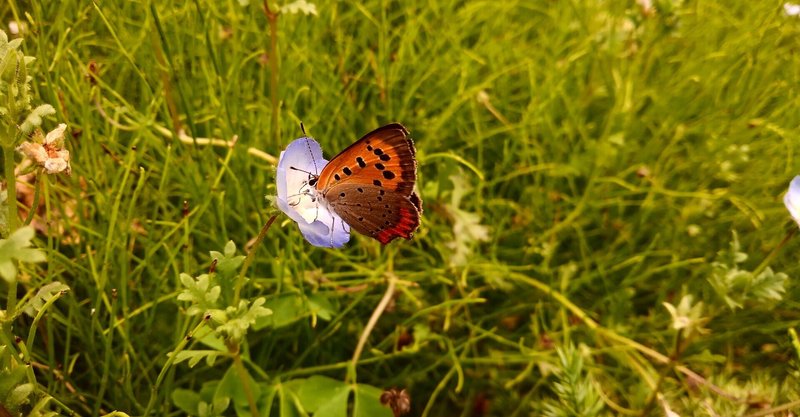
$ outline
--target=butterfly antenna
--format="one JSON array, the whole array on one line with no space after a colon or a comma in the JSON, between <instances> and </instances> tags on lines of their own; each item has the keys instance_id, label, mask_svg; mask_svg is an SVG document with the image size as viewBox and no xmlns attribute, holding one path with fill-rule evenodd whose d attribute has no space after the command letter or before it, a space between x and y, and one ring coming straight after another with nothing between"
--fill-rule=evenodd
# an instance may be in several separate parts
<instances>
[{"instance_id":1,"label":"butterfly antenna","mask_svg":"<svg viewBox=\"0 0 800 417\"><path fill-rule=\"evenodd\" d=\"M307 174L311 176L316 177L317 175L311 173L311 172L304 170L292 166L288 167L293 170L299 171Z\"/></svg>"},{"instance_id":2,"label":"butterfly antenna","mask_svg":"<svg viewBox=\"0 0 800 417\"><path fill-rule=\"evenodd\" d=\"M304 126L303 122L301 120L300 125L300 127L303 134L303 136L307 136Z\"/></svg>"}]
</instances>

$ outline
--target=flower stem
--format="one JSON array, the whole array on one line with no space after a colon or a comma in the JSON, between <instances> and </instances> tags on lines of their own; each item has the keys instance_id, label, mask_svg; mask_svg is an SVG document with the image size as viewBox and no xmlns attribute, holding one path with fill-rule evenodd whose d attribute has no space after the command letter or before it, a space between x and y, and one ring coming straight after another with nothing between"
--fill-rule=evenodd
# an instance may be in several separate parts
<instances>
[{"instance_id":1,"label":"flower stem","mask_svg":"<svg viewBox=\"0 0 800 417\"><path fill-rule=\"evenodd\" d=\"M374 328L378 320L385 310L394 295L397 279L397 278L391 271L388 275L388 285L383 297L375 309L362 332L358 342L351 361L351 365L348 370L348 379L351 379L351 382L355 382L355 369L367 340L371 332Z\"/></svg>"},{"instance_id":2,"label":"flower stem","mask_svg":"<svg viewBox=\"0 0 800 417\"><path fill-rule=\"evenodd\" d=\"M658 397L658 395L669 372L673 370L672 366L665 366L659 373L659 378L645 405L641 411L640 416L643 417L650 415ZM674 351L670 358L670 365L672 365L677 362L681 354L682 334L682 330L678 330L675 339Z\"/></svg>"},{"instance_id":3,"label":"flower stem","mask_svg":"<svg viewBox=\"0 0 800 417\"><path fill-rule=\"evenodd\" d=\"M24 227L25 226L29 225L32 221L39 207L40 193L41 188L43 187L44 181L47 181L47 177L43 173L43 168L38 168L36 175L36 181L33 186L34 188L34 194L32 203L28 213L27 217L23 223Z\"/></svg>"},{"instance_id":4,"label":"flower stem","mask_svg":"<svg viewBox=\"0 0 800 417\"><path fill-rule=\"evenodd\" d=\"M260 244L263 240L271 226L278 216L273 214L268 220L261 230L254 243L247 254L239 274L235 288L233 306L238 306L241 293L241 289L244 283L245 273L254 260L257 249Z\"/></svg>"},{"instance_id":5,"label":"flower stem","mask_svg":"<svg viewBox=\"0 0 800 417\"><path fill-rule=\"evenodd\" d=\"M225 342L232 357L239 377L242 384L242 388L247 399L251 416L255 417L259 416L258 410L254 394L250 384L250 377L242 361L239 349L239 345L233 342L229 343Z\"/></svg>"},{"instance_id":6,"label":"flower stem","mask_svg":"<svg viewBox=\"0 0 800 417\"><path fill-rule=\"evenodd\" d=\"M798 227L794 227L792 224L792 227L787 233L783 239L767 256L757 267L753 272L753 276L756 277L768 266L777 255L780 250L794 235L798 231Z\"/></svg>"},{"instance_id":7,"label":"flower stem","mask_svg":"<svg viewBox=\"0 0 800 417\"><path fill-rule=\"evenodd\" d=\"M13 146L3 146L4 166L4 173L6 181L7 195L6 201L7 209L7 222L9 236L18 228L16 186L14 148ZM4 330L11 334L13 320L16 313L17 295L17 284L15 280L8 283L8 290L6 302L6 320L4 324Z\"/></svg>"},{"instance_id":8,"label":"flower stem","mask_svg":"<svg viewBox=\"0 0 800 417\"><path fill-rule=\"evenodd\" d=\"M159 397L159 393L158 390L163 380L166 376L173 363L176 359L178 353L182 351L186 347L201 328L206 325L209 317L207 316L197 324L193 330L185 337L181 340L169 355L168 359L162 368L154 384L151 388L150 398L143 414L143 416L150 416L150 411L155 405Z\"/></svg>"},{"instance_id":9,"label":"flower stem","mask_svg":"<svg viewBox=\"0 0 800 417\"><path fill-rule=\"evenodd\" d=\"M3 146L4 164L4 173L6 182L7 194L6 205L7 203L7 219L9 235L17 229L18 225L17 201L16 192L15 161L14 156L15 151L13 146Z\"/></svg>"}]
</instances>

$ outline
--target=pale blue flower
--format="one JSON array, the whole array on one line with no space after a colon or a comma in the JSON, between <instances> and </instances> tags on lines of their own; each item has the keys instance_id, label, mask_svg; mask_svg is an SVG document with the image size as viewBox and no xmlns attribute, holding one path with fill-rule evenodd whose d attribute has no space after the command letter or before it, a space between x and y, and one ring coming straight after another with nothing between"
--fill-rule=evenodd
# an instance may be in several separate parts
<instances>
[{"instance_id":1,"label":"pale blue flower","mask_svg":"<svg viewBox=\"0 0 800 417\"><path fill-rule=\"evenodd\" d=\"M314 185L316 178L328 161L323 159L320 144L308 137L302 137L290 143L280 155L276 175L278 196L276 201L279 208L297 223L303 235L310 244L320 247L339 248L349 241L350 235L350 227L336 214L325 203L324 199L317 195Z\"/></svg>"},{"instance_id":2,"label":"pale blue flower","mask_svg":"<svg viewBox=\"0 0 800 417\"><path fill-rule=\"evenodd\" d=\"M793 219L800 225L800 176L795 176L791 182L788 190L784 197L784 203L789 212Z\"/></svg>"}]
</instances>

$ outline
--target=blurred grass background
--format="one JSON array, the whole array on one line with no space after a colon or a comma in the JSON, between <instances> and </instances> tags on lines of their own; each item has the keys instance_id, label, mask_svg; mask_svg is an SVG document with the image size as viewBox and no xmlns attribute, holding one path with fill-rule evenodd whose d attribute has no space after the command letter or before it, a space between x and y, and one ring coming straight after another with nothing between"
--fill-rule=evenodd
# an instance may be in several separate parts
<instances>
[{"instance_id":1,"label":"blurred grass background","mask_svg":"<svg viewBox=\"0 0 800 417\"><path fill-rule=\"evenodd\" d=\"M274 165L246 150L253 146L275 157L299 132L301 120L330 157L372 128L398 120L410 130L418 150L419 184L426 212L415 240L384 246L358 235L341 251L313 249L284 215L269 232L250 271L249 296L268 296L275 322L248 335L249 360L266 371L266 382L320 374L342 380L356 340L382 294L385 272L392 271L405 283L371 335L357 381L380 387L404 387L412 394L412 415L448 416L609 415L662 415L668 407L680 415L744 415L772 407L797 410L798 353L787 331L799 324L796 242L789 241L770 266L789 275L780 299L752 297L733 310L709 282L718 251L728 250L736 230L742 251L751 255L740 267L752 271L777 246L791 226L779 198L797 169L800 20L783 14L782 2L655 1L652 10L632 1L348 1L315 3L317 14L281 12L277 19L277 57L271 53L269 25L260 3L231 1L9 1L0 6L0 23L23 22L24 51L38 58L33 73L37 96L58 108L57 121L70 125L73 175L50 182L40 242L48 250L48 265L29 272L28 292L56 279L72 288L40 324L33 357L41 390L82 415L118 410L140 415L167 357L193 325L181 312L179 272L195 275L209 270L209 250L221 250L230 239L242 250L274 210L265 196L275 194ZM174 389L194 389L223 375L227 365L188 367L174 366L157 392L161 415L182 413L169 400ZM677 341L665 302L677 305L687 293L703 303L708 333ZM607 334L619 335L671 357L706 378L701 382ZM233 148L202 146L177 140L179 130L198 138L239 139ZM272 64L277 62L278 125L273 124L270 85ZM599 332L563 300L599 324ZM401 350L397 343L410 333L415 341ZM564 295L558 299L531 280Z\"/></svg>"}]
</instances>

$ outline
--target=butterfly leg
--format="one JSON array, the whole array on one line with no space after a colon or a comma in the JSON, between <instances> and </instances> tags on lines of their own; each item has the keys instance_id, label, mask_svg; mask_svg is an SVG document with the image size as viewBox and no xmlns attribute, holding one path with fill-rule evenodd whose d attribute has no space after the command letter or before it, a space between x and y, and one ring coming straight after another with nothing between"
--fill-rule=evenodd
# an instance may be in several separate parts
<instances>
[{"instance_id":1,"label":"butterfly leg","mask_svg":"<svg viewBox=\"0 0 800 417\"><path fill-rule=\"evenodd\" d=\"M330 237L330 246L333 247L334 235L336 221L335 223L335 217L334 219L332 215L331 218Z\"/></svg>"}]
</instances>

